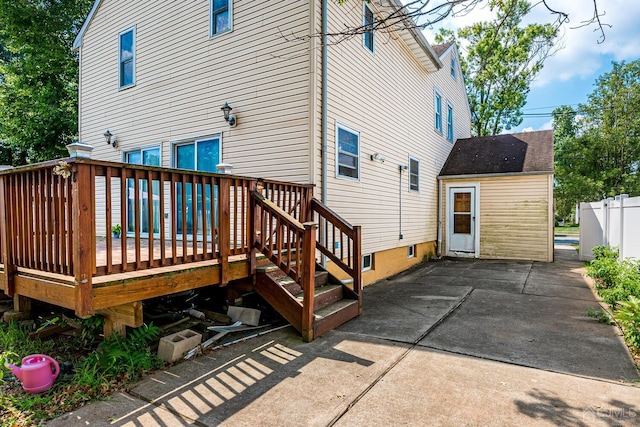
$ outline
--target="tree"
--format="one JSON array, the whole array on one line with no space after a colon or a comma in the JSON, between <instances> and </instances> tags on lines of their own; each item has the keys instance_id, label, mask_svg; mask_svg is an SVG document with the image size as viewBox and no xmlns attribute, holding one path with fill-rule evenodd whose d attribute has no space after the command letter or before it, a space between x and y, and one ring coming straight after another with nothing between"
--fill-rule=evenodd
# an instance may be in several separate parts
<instances>
[{"instance_id":1,"label":"tree","mask_svg":"<svg viewBox=\"0 0 640 427\"><path fill-rule=\"evenodd\" d=\"M564 106L554 110L556 196L560 214L564 216L576 203L593 201L621 194L640 195L640 60L627 63L614 63L611 71L600 76L596 81L594 90L588 97L587 103L579 106L577 110Z\"/></svg>"},{"instance_id":2,"label":"tree","mask_svg":"<svg viewBox=\"0 0 640 427\"><path fill-rule=\"evenodd\" d=\"M527 0L505 0L503 1L490 1L491 8L496 10L496 20L488 22L479 22L459 30L456 38L451 31L441 31L437 38L438 42L455 40L459 45L468 46L461 60L462 71L465 76L472 118L472 133L477 136L498 134L522 123L522 111L532 81L542 68L544 60L554 53L554 45L559 29L551 24L530 24L523 27L520 22L531 11L531 6Z\"/></svg>"},{"instance_id":3,"label":"tree","mask_svg":"<svg viewBox=\"0 0 640 427\"><path fill-rule=\"evenodd\" d=\"M71 49L74 38L91 5L91 0L0 0L0 37L2 48L0 58L0 144L2 160L16 165L59 157L66 155L65 145L71 143L77 132L77 91L78 71L76 54Z\"/></svg>"},{"instance_id":4,"label":"tree","mask_svg":"<svg viewBox=\"0 0 640 427\"><path fill-rule=\"evenodd\" d=\"M476 7L486 4L492 4L496 6L502 6L507 1L503 0L442 0L438 1L430 0L361 0L368 3L374 4L377 12L375 22L371 25L360 25L354 26L348 23L344 23L339 31L326 33L330 39L328 43L335 44L372 30L391 33L408 28L422 30L430 28L435 24L448 18L461 17L473 12ZM571 29L587 26L595 26L594 30L598 36L597 42L602 43L606 38L605 28L611 26L601 20L607 11L599 11L597 0L591 0L591 8L593 12L591 18L572 25ZM562 10L550 7L546 0L534 1L534 7L544 8L554 19L552 25L557 28L570 22L570 15ZM316 33L308 36L293 38L304 39L311 37L322 37L323 33ZM351 0L330 0L342 5Z\"/></svg>"}]
</instances>

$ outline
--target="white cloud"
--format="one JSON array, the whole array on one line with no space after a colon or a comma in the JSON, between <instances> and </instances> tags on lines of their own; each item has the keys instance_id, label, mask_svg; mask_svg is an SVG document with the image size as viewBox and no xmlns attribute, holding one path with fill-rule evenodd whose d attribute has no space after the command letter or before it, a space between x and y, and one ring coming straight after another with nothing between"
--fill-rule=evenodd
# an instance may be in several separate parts
<instances>
[{"instance_id":1,"label":"white cloud","mask_svg":"<svg viewBox=\"0 0 640 427\"><path fill-rule=\"evenodd\" d=\"M616 0L598 0L597 4L605 32L605 39L603 43L598 43L600 34L595 23L581 28L580 25L594 16L593 0L548 0L547 3L551 9L560 10L569 14L570 22L563 27L561 43L565 47L546 60L543 69L533 84L536 87L543 87L553 82L566 81L576 77L584 79L595 79L594 73L612 58L617 61L640 59L640 27L637 22L640 12L640 1ZM478 7L466 15L448 19L444 27L454 29L462 27L478 21L491 19L492 15L487 6ZM551 22L556 18L539 2L532 11L526 22ZM438 29L433 29L427 36L431 40Z\"/></svg>"},{"instance_id":2,"label":"white cloud","mask_svg":"<svg viewBox=\"0 0 640 427\"><path fill-rule=\"evenodd\" d=\"M527 128L523 128L520 132L533 132L534 130L534 128L532 127L525 127Z\"/></svg>"}]
</instances>

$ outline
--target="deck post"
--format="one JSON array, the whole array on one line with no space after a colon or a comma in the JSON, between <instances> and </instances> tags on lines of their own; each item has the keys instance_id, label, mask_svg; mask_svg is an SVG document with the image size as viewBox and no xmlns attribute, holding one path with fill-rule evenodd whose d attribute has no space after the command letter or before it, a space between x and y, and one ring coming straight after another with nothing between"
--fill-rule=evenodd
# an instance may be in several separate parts
<instances>
[{"instance_id":1,"label":"deck post","mask_svg":"<svg viewBox=\"0 0 640 427\"><path fill-rule=\"evenodd\" d=\"M353 226L353 231L353 291L357 293L358 297L359 311L359 315L362 315L362 264L361 241L361 226Z\"/></svg>"},{"instance_id":2,"label":"deck post","mask_svg":"<svg viewBox=\"0 0 640 427\"><path fill-rule=\"evenodd\" d=\"M76 283L75 311L77 316L87 316L93 314L92 293L92 275L95 269L94 242L95 229L94 224L95 209L94 190L95 185L91 172L92 165L78 162L74 164L74 172L72 176L72 198L71 202L73 238L73 273Z\"/></svg>"},{"instance_id":3,"label":"deck post","mask_svg":"<svg viewBox=\"0 0 640 427\"><path fill-rule=\"evenodd\" d=\"M303 224L305 229L303 238L302 259L302 279L303 297L302 330L302 334L304 342L311 342L314 338L314 305L315 283L315 265L316 267L315 252L317 223L308 222Z\"/></svg>"},{"instance_id":4,"label":"deck post","mask_svg":"<svg viewBox=\"0 0 640 427\"><path fill-rule=\"evenodd\" d=\"M6 195L10 194L11 190L7 188L9 180L7 176L0 176L0 245L2 252L2 261L4 265L4 273L2 276L0 284L2 288L9 297L14 297L14 282L15 266L12 259L11 242L13 242L11 226L9 224L9 219L10 211L13 213L12 206L9 206Z\"/></svg>"},{"instance_id":5,"label":"deck post","mask_svg":"<svg viewBox=\"0 0 640 427\"><path fill-rule=\"evenodd\" d=\"M220 177L219 192L219 206L218 210L219 214L218 235L218 242L220 258L220 285L225 287L228 283L229 260L230 244L230 179L225 177Z\"/></svg>"},{"instance_id":6,"label":"deck post","mask_svg":"<svg viewBox=\"0 0 640 427\"><path fill-rule=\"evenodd\" d=\"M256 214L256 205L252 193L253 191L257 191L258 184L256 180L250 181L248 197L249 200L247 214L248 239L247 246L249 261L249 276L255 275L257 264L256 256L258 251L255 247L256 237L256 232L259 228L259 215Z\"/></svg>"}]
</instances>

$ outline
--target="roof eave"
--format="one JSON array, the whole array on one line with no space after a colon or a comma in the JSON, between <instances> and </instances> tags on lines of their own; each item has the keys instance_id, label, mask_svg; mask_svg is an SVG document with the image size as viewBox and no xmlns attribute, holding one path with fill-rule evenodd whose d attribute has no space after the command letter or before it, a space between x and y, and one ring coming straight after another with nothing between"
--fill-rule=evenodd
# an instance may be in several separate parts
<instances>
[{"instance_id":1,"label":"roof eave","mask_svg":"<svg viewBox=\"0 0 640 427\"><path fill-rule=\"evenodd\" d=\"M75 51L79 49L82 45L84 33L85 33L90 23L102 0L95 0L95 1L87 17L84 22L73 43L72 48Z\"/></svg>"},{"instance_id":2,"label":"roof eave","mask_svg":"<svg viewBox=\"0 0 640 427\"><path fill-rule=\"evenodd\" d=\"M399 30L400 36L410 49L414 55L418 58L429 72L434 72L439 70L443 65L438 56L433 49L420 30L414 26L408 28ZM404 11L404 6L400 0L389 0L394 6Z\"/></svg>"}]
</instances>

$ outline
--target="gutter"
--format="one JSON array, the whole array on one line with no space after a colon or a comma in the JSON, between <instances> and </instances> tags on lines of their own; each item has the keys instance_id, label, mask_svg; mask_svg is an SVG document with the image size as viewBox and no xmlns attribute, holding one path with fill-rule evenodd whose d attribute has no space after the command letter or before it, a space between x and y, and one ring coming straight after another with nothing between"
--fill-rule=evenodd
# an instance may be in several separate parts
<instances>
[{"instance_id":1,"label":"gutter","mask_svg":"<svg viewBox=\"0 0 640 427\"><path fill-rule=\"evenodd\" d=\"M441 175L437 177L438 181L453 179L477 179L482 178L503 177L524 176L547 175L553 175L553 171L537 171L533 172L520 172L498 173L472 174L450 175Z\"/></svg>"}]
</instances>

